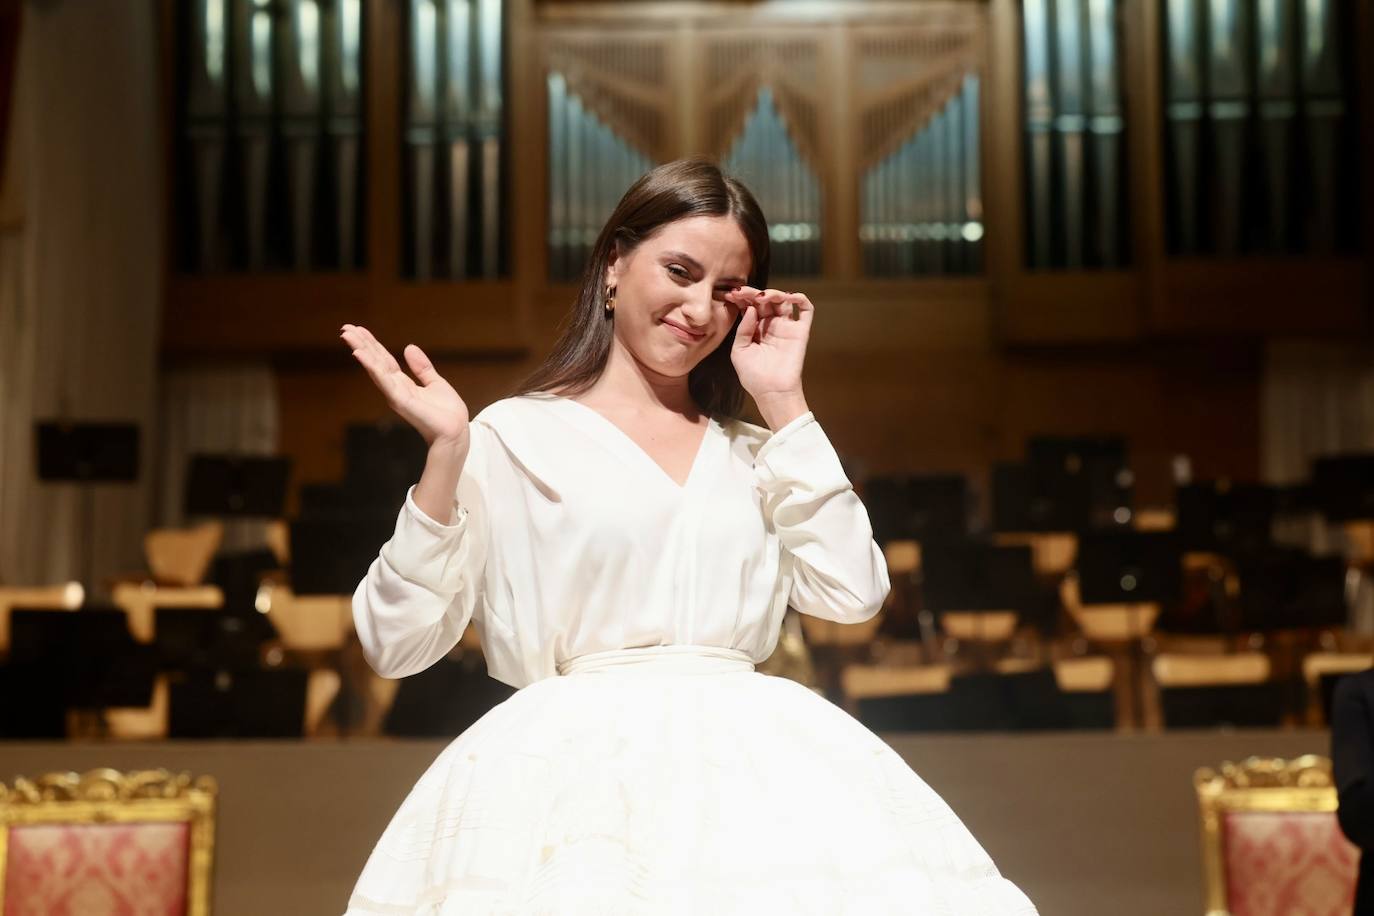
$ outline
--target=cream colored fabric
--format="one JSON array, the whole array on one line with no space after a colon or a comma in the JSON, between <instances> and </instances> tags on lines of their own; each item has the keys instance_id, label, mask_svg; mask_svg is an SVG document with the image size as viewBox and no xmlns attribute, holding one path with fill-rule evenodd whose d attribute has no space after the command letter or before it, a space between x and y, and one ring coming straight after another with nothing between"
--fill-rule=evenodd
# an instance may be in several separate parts
<instances>
[{"instance_id":1,"label":"cream colored fabric","mask_svg":"<svg viewBox=\"0 0 1374 916\"><path fill-rule=\"evenodd\" d=\"M453 524L443 525L421 512L408 494L395 531L353 596L356 630L371 663L383 675L404 676L426 668L452 648L470 621L479 628L489 672L517 688L555 674L559 663L583 654L640 646L690 644L739 648L759 663L773 651L786 607L829 620L856 622L873 618L890 589L884 556L873 540L869 520L816 418L807 413L770 436L767 430L746 423L711 421L685 485L680 487L624 433L593 409L568 398L528 397L498 401L473 419L471 448L458 487Z\"/></svg>"}]
</instances>

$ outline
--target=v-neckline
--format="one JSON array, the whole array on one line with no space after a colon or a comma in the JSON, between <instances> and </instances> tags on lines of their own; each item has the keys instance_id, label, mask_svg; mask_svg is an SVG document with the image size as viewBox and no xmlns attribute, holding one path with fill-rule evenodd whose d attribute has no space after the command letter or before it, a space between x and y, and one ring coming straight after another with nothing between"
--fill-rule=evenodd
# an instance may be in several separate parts
<instances>
[{"instance_id":1,"label":"v-neckline","mask_svg":"<svg viewBox=\"0 0 1374 916\"><path fill-rule=\"evenodd\" d=\"M680 483L636 441L616 423L596 409L567 397L554 395L554 400L565 402L571 405L576 413L585 417L610 430L621 451L635 461L641 462L656 471L657 475L679 492L687 491L698 476L705 462L705 455L717 421L710 416L701 437L686 478Z\"/></svg>"}]
</instances>

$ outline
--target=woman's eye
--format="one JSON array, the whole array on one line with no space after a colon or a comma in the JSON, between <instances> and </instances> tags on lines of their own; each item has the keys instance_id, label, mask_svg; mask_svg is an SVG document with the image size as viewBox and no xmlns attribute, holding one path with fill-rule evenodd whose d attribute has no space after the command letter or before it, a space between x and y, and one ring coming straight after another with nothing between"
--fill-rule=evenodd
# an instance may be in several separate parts
<instances>
[{"instance_id":1,"label":"woman's eye","mask_svg":"<svg viewBox=\"0 0 1374 916\"><path fill-rule=\"evenodd\" d=\"M670 274L679 277L686 279L690 277L686 269L676 265L671 265L667 268Z\"/></svg>"}]
</instances>

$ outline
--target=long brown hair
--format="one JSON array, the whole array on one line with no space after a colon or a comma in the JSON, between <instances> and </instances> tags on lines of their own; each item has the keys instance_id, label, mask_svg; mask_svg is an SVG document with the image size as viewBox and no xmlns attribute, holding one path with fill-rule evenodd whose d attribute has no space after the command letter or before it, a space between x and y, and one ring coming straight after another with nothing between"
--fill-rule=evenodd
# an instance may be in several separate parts
<instances>
[{"instance_id":1,"label":"long brown hair","mask_svg":"<svg viewBox=\"0 0 1374 916\"><path fill-rule=\"evenodd\" d=\"M737 222L750 248L752 264L748 284L759 289L766 287L770 258L769 236L766 221L754 197L738 180L725 176L715 164L703 158L688 158L658 166L640 177L626 192L598 236L581 280L580 290L564 330L546 360L516 389L516 396L540 392L554 392L567 396L582 393L593 385L605 368L614 336L612 321L606 311L605 277L612 251L618 246L621 258L667 223L694 216L729 216ZM720 345L689 372L688 389L699 409L710 416L737 417L743 408L744 392L730 358L737 321Z\"/></svg>"}]
</instances>

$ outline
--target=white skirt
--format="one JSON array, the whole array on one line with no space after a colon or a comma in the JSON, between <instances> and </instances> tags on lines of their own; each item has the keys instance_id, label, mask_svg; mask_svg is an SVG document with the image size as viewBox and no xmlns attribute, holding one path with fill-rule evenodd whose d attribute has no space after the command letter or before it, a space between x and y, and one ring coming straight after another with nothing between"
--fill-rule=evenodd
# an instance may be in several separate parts
<instances>
[{"instance_id":1,"label":"white skirt","mask_svg":"<svg viewBox=\"0 0 1374 916\"><path fill-rule=\"evenodd\" d=\"M488 712L443 751L416 784L379 840L350 898L347 914L627 916L631 914L939 914L945 916L1036 913L1028 898L998 873L992 861L947 805L887 745L843 711L795 682L756 673L746 654L730 649L671 646L600 653L575 659L556 676L532 684Z\"/></svg>"}]
</instances>

